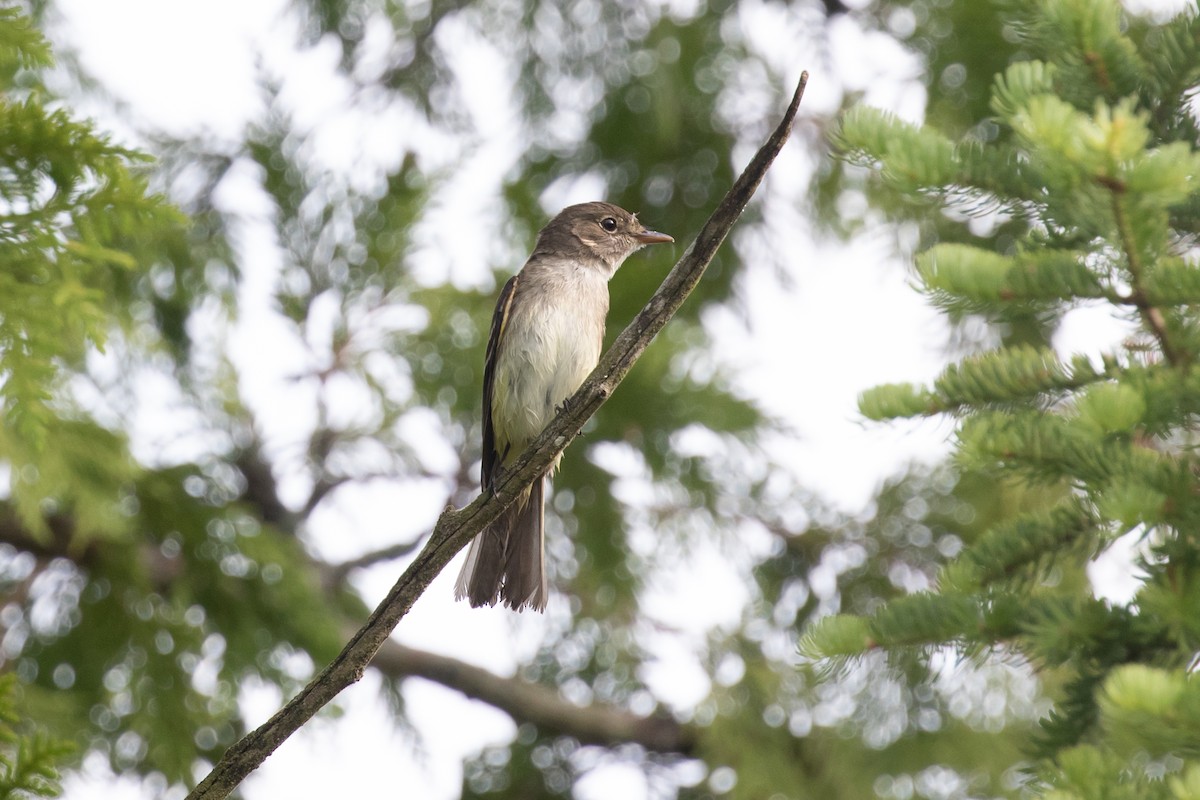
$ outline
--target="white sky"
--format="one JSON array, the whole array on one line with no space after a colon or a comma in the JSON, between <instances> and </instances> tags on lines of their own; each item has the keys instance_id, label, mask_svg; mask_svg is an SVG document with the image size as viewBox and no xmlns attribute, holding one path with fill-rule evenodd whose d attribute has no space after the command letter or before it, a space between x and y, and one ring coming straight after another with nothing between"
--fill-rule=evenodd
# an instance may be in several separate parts
<instances>
[{"instance_id":1,"label":"white sky","mask_svg":"<svg viewBox=\"0 0 1200 800\"><path fill-rule=\"evenodd\" d=\"M753 311L750 330L732 313L716 311L705 322L719 342L716 355L738 373L744 391L796 431L775 453L804 483L844 510L859 512L882 480L911 460L934 460L946 451L950 424L865 425L856 412L857 393L882 382L930 380L943 365L944 324L911 287L905 266L894 257L888 237L868 234L851 243L813 241L804 220L792 218L811 166L798 137L784 152L760 194L773 202L766 222L795 236L786 258L787 287L770 268L748 266L739 287L739 301ZM336 53L320 47L299 56L290 47L295 32L283 13L288 0L57 0L64 23L52 33L79 50L84 64L126 106L113 117L100 106L85 108L119 133L148 125L180 136L201 129L220 139L231 139L263 109L255 83L258 63L284 79L284 96L329 166L353 171L358 157L388 163L409 121L397 115L366 126L346 110L331 70ZM371 676L342 695L343 717L308 725L267 761L244 786L247 798L352 796L456 798L464 759L486 744L506 742L515 729L506 715L438 686L411 680L405 689L411 717L426 738L423 757L393 730ZM919 121L924 101L914 62L886 35L863 35L844 19L829 26L831 65L795 50L794 26L779 5L744 2L742 22L746 35L776 68L788 74L812 73L804 109L825 112L839 104L842 85L866 91L865 101ZM266 436L278 442L301 441L310 421L303 403L279 401L296 388L285 379L305 363L306 353L268 308L277 265L265 256L247 270L241 324L231 335L248 399L255 406L298 409L292 416L273 415ZM507 672L536 647L546 620L527 614L514 626L508 611L469 609L451 601L452 565L418 603L397 631L400 640ZM312 519L322 554L343 559L429 528L439 509L430 494L380 484L350 489ZM516 155L519 140L504 123L505 71L485 42L473 42L474 59L456 65L466 82L465 98L474 119L497 119L493 148L465 169L499 169L482 179L494 182ZM462 220L487 216L487 201L464 182L444 195L445 213L432 215L430 241L451 260L452 275L482 274L486 243L461 238ZM709 688L685 643L667 644L645 676L662 700L685 707ZM71 800L142 798L154 788L115 779L93 758L68 784ZM1087 310L1071 318L1056 343L1065 351L1096 352L1123 330L1105 316ZM640 773L614 766L592 774L578 786L578 798L647 796ZM703 619L715 618L711 587L723 579L720 565L708 565L702 592L674 586L678 607L712 609ZM245 714L253 726L275 711L281 699L270 690L245 692ZM368 572L358 584L370 602L380 599L399 572L394 563ZM584 181L550 198L557 205L594 198L597 187ZM233 181L226 190L231 207L254 209L260 201ZM162 388L147 387L142 400L151 406L170 403ZM361 530L353 542L320 531ZM404 530L397 530L395 508L405 508ZM144 438L153 439L154 415L148 414ZM430 156L446 163L456 154L444 151ZM389 771L378 773L381 754ZM689 232L672 232L685 243Z\"/></svg>"}]
</instances>

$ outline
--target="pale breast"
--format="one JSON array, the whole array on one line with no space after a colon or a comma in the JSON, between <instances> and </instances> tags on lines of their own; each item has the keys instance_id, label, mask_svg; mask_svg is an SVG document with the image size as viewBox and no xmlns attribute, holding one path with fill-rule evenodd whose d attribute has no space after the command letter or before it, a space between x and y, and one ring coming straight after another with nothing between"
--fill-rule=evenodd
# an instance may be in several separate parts
<instances>
[{"instance_id":1,"label":"pale breast","mask_svg":"<svg viewBox=\"0 0 1200 800\"><path fill-rule=\"evenodd\" d=\"M505 330L496 367L496 384L493 402L493 420L497 433L513 445L510 454L514 456L544 429L559 408L578 388L594 368L599 358L608 306L607 275L583 266L563 264L545 265L535 269L532 264L525 267Z\"/></svg>"}]
</instances>

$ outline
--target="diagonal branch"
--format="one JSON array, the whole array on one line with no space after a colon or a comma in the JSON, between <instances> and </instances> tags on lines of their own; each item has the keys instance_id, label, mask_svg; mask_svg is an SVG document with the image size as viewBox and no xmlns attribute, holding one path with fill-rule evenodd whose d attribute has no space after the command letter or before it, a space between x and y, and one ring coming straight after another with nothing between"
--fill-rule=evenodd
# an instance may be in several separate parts
<instances>
[{"instance_id":1,"label":"diagonal branch","mask_svg":"<svg viewBox=\"0 0 1200 800\"><path fill-rule=\"evenodd\" d=\"M515 500L520 491L538 477L578 433L585 422L611 394L655 336L678 309L699 280L789 136L807 81L807 73L802 74L784 117L732 187L642 311L621 334L567 406L501 480L493 495L481 495L464 509L443 511L427 543L363 626L326 668L269 720L231 746L209 774L189 796L189 800L225 798L281 744L346 687L359 680L396 625L456 553Z\"/></svg>"}]
</instances>

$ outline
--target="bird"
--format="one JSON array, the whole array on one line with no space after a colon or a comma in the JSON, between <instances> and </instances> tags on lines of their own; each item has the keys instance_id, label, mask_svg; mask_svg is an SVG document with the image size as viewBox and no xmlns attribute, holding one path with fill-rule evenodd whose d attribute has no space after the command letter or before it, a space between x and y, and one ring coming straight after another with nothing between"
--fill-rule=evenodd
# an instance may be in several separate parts
<instances>
[{"instance_id":1,"label":"bird","mask_svg":"<svg viewBox=\"0 0 1200 800\"><path fill-rule=\"evenodd\" d=\"M645 245L674 242L670 235L647 229L634 214L607 202L588 202L566 207L540 230L532 253L520 271L508 280L498 296L486 349L483 394L481 489L493 493L506 469L520 456L574 394L599 361L609 305L608 283L625 259ZM495 520L473 539L455 586L456 600L468 599L472 607L504 605L512 609L544 611L549 594L544 557L544 486L561 459L561 455Z\"/></svg>"}]
</instances>

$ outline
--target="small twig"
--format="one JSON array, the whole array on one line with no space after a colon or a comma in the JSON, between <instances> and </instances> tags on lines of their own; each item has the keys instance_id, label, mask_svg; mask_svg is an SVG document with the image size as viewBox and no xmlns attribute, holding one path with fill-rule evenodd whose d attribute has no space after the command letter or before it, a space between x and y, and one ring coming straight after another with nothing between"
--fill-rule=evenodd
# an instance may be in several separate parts
<instances>
[{"instance_id":1,"label":"small twig","mask_svg":"<svg viewBox=\"0 0 1200 800\"><path fill-rule=\"evenodd\" d=\"M347 476L339 476L337 477L321 477L316 481L308 498L305 502L301 515L305 520L310 516L329 494L338 488L350 482L351 478Z\"/></svg>"},{"instance_id":2,"label":"small twig","mask_svg":"<svg viewBox=\"0 0 1200 800\"><path fill-rule=\"evenodd\" d=\"M422 543L424 537L418 537L411 541L398 543L374 550L349 560L328 565L328 580L331 588L340 585L352 570L370 567L380 562L404 557L415 551Z\"/></svg>"},{"instance_id":3,"label":"small twig","mask_svg":"<svg viewBox=\"0 0 1200 800\"><path fill-rule=\"evenodd\" d=\"M656 334L676 312L700 278L788 138L809 76L804 72L780 124L761 147L642 311L625 329L563 411L503 477L493 495L481 495L462 510L447 509L439 519L428 542L365 623L333 661L275 715L230 747L206 778L188 795L189 800L214 800L227 797L249 773L342 690L360 679L369 663L401 619L453 556L515 500L518 494L545 470L622 380Z\"/></svg>"},{"instance_id":4,"label":"small twig","mask_svg":"<svg viewBox=\"0 0 1200 800\"><path fill-rule=\"evenodd\" d=\"M1161 309L1149 302L1143 287L1144 273L1130 224L1121 201L1122 192L1113 190L1111 195L1114 219L1120 239L1122 248L1125 252L1131 279L1131 290L1127 301L1137 308L1142 319L1158 342L1164 357L1168 363L1177 366L1182 365L1188 360L1186 354L1181 352L1174 346L1167 329L1166 321Z\"/></svg>"}]
</instances>

